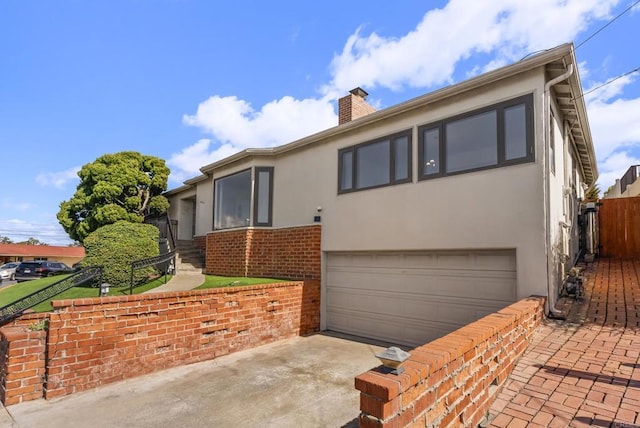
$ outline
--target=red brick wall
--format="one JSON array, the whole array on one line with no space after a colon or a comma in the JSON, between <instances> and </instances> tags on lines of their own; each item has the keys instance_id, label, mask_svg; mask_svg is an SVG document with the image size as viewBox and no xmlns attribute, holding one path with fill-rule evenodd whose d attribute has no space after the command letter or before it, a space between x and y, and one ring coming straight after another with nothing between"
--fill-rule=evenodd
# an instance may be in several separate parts
<instances>
[{"instance_id":1,"label":"red brick wall","mask_svg":"<svg viewBox=\"0 0 640 428\"><path fill-rule=\"evenodd\" d=\"M6 326L0 329L0 397L6 405L43 397L50 398L62 396L112 382L171 367L201 361L298 335L304 335L319 331L320 315L320 281L310 281L130 296L53 301L55 312L49 313L48 336L46 331L30 331L26 326L42 318L40 314L17 319L16 326ZM48 381L43 389L44 378Z\"/></svg>"},{"instance_id":2,"label":"red brick wall","mask_svg":"<svg viewBox=\"0 0 640 428\"><path fill-rule=\"evenodd\" d=\"M206 236L195 236L193 239L194 243L198 249L199 248L202 251L203 255L206 251Z\"/></svg>"},{"instance_id":3,"label":"red brick wall","mask_svg":"<svg viewBox=\"0 0 640 428\"><path fill-rule=\"evenodd\" d=\"M206 273L227 276L247 276L247 244L249 229L237 229L221 232L214 232L207 235L206 243L205 266Z\"/></svg>"},{"instance_id":4,"label":"red brick wall","mask_svg":"<svg viewBox=\"0 0 640 428\"><path fill-rule=\"evenodd\" d=\"M170 367L201 361L301 334L307 334L319 330L319 282L297 282L206 290L91 299L62 300L54 302L55 313L51 315L48 349L48 380L45 398L52 398Z\"/></svg>"},{"instance_id":5,"label":"red brick wall","mask_svg":"<svg viewBox=\"0 0 640 428\"><path fill-rule=\"evenodd\" d=\"M457 426L477 426L486 414L497 392L513 369L515 363L527 347L532 334L539 325L544 315L544 298L529 298L516 303L502 310L481 319L443 337L409 351L411 356L404 364L405 372L400 375L384 374L377 368L356 376L355 387L361 392L360 409L360 428L374 427L378 428L416 426L442 427Z\"/></svg>"},{"instance_id":6,"label":"red brick wall","mask_svg":"<svg viewBox=\"0 0 640 428\"><path fill-rule=\"evenodd\" d=\"M8 322L2 326L2 328L7 327L34 327L38 324L44 322L48 322L49 317L49 313L37 313L30 310L27 310L20 316Z\"/></svg>"},{"instance_id":7,"label":"red brick wall","mask_svg":"<svg viewBox=\"0 0 640 428\"><path fill-rule=\"evenodd\" d=\"M10 405L43 397L43 379L45 372L45 359L46 337L47 332L43 330L32 331L22 325L17 327L3 327L0 331L0 401L6 405Z\"/></svg>"},{"instance_id":8,"label":"red brick wall","mask_svg":"<svg viewBox=\"0 0 640 428\"><path fill-rule=\"evenodd\" d=\"M281 228L250 228L211 232L207 236L206 273L231 276L271 277L293 279L307 279L320 280L321 274L321 225L316 225L308 226Z\"/></svg>"}]
</instances>

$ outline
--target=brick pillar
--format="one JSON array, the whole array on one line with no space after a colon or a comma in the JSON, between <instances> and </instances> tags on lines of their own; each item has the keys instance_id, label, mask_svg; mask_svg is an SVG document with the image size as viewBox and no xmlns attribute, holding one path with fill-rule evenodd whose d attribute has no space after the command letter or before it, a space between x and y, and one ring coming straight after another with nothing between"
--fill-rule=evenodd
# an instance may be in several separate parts
<instances>
[{"instance_id":1,"label":"brick pillar","mask_svg":"<svg viewBox=\"0 0 640 428\"><path fill-rule=\"evenodd\" d=\"M43 397L45 369L45 353L47 332L43 330L32 331L24 327L5 327L0 330L0 400L6 406Z\"/></svg>"}]
</instances>

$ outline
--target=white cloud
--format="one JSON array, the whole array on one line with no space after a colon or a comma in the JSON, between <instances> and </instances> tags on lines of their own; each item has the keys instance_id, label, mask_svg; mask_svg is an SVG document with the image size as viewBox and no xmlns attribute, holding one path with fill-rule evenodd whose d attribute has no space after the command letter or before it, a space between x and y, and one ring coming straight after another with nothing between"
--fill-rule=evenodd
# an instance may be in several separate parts
<instances>
[{"instance_id":1,"label":"white cloud","mask_svg":"<svg viewBox=\"0 0 640 428\"><path fill-rule=\"evenodd\" d=\"M227 97L213 96L199 104L195 115L184 115L183 120L185 124L199 127L215 139L202 139L178 153L173 154L167 162L172 168L171 180L179 182L199 174L199 168L207 164L231 155L247 148L271 147L287 143L338 124L332 100L326 98L297 100L289 96L267 103L258 111L254 110L251 104L234 96Z\"/></svg>"},{"instance_id":2,"label":"white cloud","mask_svg":"<svg viewBox=\"0 0 640 428\"><path fill-rule=\"evenodd\" d=\"M45 173L41 173L36 176L36 182L40 185L44 187L54 187L60 189L64 188L68 182L76 180L80 180L77 174L80 169L81 168L76 166L60 172Z\"/></svg>"},{"instance_id":3,"label":"white cloud","mask_svg":"<svg viewBox=\"0 0 640 428\"><path fill-rule=\"evenodd\" d=\"M216 140L224 144L230 144L241 149L251 147L255 148L264 147L269 147L291 141L301 137L337 124L337 119L332 102L326 99L311 99L297 100L289 96L265 104L259 112L252 108L251 104L234 96L228 97L213 96L199 104L195 115L186 115L182 118L185 124L199 127L214 136Z\"/></svg>"},{"instance_id":4,"label":"white cloud","mask_svg":"<svg viewBox=\"0 0 640 428\"><path fill-rule=\"evenodd\" d=\"M362 27L356 29L330 63L331 80L320 88L320 95L316 98L298 100L288 96L272 101L257 109L248 102L233 96L226 97L215 95L200 103L195 114L183 116L184 124L199 127L212 138L201 140L171 157L167 163L173 167L171 179L177 181L199 174L200 167L249 147L269 147L285 143L338 124L333 102L355 86L361 86L368 90L379 86L395 90L407 87L427 88L453 82L456 69L467 59L485 61L466 73L469 77L520 59L527 54L573 40L593 22L608 18L618 0L542 0L531 2L516 0L499 0L489 3L472 0L450 0L445 7L428 11L411 31L398 37L385 36L375 33L365 34ZM618 107L607 104L607 98L599 98L600 102L593 101L591 110L615 111ZM600 146L602 150L610 144L606 142Z\"/></svg>"},{"instance_id":5,"label":"white cloud","mask_svg":"<svg viewBox=\"0 0 640 428\"><path fill-rule=\"evenodd\" d=\"M488 64L478 70L488 70L520 58L527 53L551 47L572 40L593 20L607 17L618 0L569 0L565 1L547 0L524 2L517 0L496 0L490 4L473 0L452 0L443 8L429 11L413 31L399 38L384 37L374 33L362 35L362 29L358 29L347 41L342 51L334 57L331 66L333 80L323 88L323 93L334 96L357 86L371 88L379 86L395 89L408 85L414 87L427 87L451 82L456 65L461 61L475 54L493 54Z\"/></svg>"},{"instance_id":6,"label":"white cloud","mask_svg":"<svg viewBox=\"0 0 640 428\"><path fill-rule=\"evenodd\" d=\"M608 187L614 184L616 179L620 179L630 166L640 164L640 157L635 156L625 151L620 151L611 155L599 164L600 176L598 182L601 192L606 191Z\"/></svg>"},{"instance_id":7,"label":"white cloud","mask_svg":"<svg viewBox=\"0 0 640 428\"><path fill-rule=\"evenodd\" d=\"M212 143L211 139L201 139L196 143L182 150L181 152L172 154L170 158L167 162L172 171L170 177L170 181L180 183L199 174L199 169L203 166L224 158L236 153L238 149L232 145L226 144L220 146L210 151Z\"/></svg>"},{"instance_id":8,"label":"white cloud","mask_svg":"<svg viewBox=\"0 0 640 428\"><path fill-rule=\"evenodd\" d=\"M634 82L633 75L627 75L614 80L611 80L607 82L593 82L590 88L584 89L585 99L587 103L596 102L606 102L624 93L624 87Z\"/></svg>"},{"instance_id":9,"label":"white cloud","mask_svg":"<svg viewBox=\"0 0 640 428\"><path fill-rule=\"evenodd\" d=\"M18 219L3 220L5 221L0 220L0 236L7 236L14 242L26 241L30 238L34 238L49 245L53 245L66 246L72 242L59 224L53 219L45 223L34 223Z\"/></svg>"},{"instance_id":10,"label":"white cloud","mask_svg":"<svg viewBox=\"0 0 640 428\"><path fill-rule=\"evenodd\" d=\"M627 76L597 90L586 96L587 108L597 159L603 163L615 152L623 148L640 147L640 122L637 115L640 110L640 98L625 99L619 96L623 91L624 86L633 82L632 76ZM594 87L600 86L596 83Z\"/></svg>"}]
</instances>

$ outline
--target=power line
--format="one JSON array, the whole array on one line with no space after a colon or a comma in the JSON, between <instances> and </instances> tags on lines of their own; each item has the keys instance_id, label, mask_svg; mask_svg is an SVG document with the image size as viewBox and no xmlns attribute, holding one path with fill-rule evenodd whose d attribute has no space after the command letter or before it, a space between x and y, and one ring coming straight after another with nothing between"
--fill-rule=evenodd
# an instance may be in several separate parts
<instances>
[{"instance_id":1,"label":"power line","mask_svg":"<svg viewBox=\"0 0 640 428\"><path fill-rule=\"evenodd\" d=\"M597 30L586 39L576 46L575 50L576 50L586 43L607 27L615 21L634 7L640 3L640 0L637 0L626 9Z\"/></svg>"},{"instance_id":2,"label":"power line","mask_svg":"<svg viewBox=\"0 0 640 428\"><path fill-rule=\"evenodd\" d=\"M621 78L634 73L640 71L640 67L639 67L634 68L634 69L620 75L592 89L573 99L574 100L582 98L591 93L603 87L608 85Z\"/></svg>"}]
</instances>

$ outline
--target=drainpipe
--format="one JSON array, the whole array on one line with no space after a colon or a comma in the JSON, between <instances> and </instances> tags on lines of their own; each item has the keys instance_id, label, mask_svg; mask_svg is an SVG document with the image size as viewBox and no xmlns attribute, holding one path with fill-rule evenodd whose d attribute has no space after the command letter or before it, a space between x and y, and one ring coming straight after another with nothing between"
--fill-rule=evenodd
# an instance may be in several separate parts
<instances>
[{"instance_id":1,"label":"drainpipe","mask_svg":"<svg viewBox=\"0 0 640 428\"><path fill-rule=\"evenodd\" d=\"M551 276L552 268L549 253L551 247L550 224L550 209L549 205L550 191L550 168L548 159L550 140L550 128L549 121L551 109L550 106L550 88L558 83L567 79L573 74L574 70L573 64L569 64L565 73L547 82L544 87L543 102L543 110L544 148L543 153L544 175L543 179L544 183L543 189L544 193L544 204L543 202L545 216L547 269L547 279L549 315L552 317L563 317L563 313L555 308L556 302L556 293L552 286Z\"/></svg>"}]
</instances>

